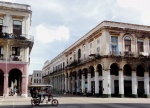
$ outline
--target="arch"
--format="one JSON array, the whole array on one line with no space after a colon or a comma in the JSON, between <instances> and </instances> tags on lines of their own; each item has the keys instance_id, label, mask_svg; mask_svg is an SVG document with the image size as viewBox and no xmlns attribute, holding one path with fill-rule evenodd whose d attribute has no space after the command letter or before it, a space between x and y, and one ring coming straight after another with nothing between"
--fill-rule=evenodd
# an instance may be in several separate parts
<instances>
[{"instance_id":1,"label":"arch","mask_svg":"<svg viewBox=\"0 0 150 108\"><path fill-rule=\"evenodd\" d=\"M82 70L81 69L78 71L79 79L81 79L82 74Z\"/></svg>"},{"instance_id":2,"label":"arch","mask_svg":"<svg viewBox=\"0 0 150 108\"><path fill-rule=\"evenodd\" d=\"M80 60L81 56L81 49L78 49L78 62Z\"/></svg>"},{"instance_id":3,"label":"arch","mask_svg":"<svg viewBox=\"0 0 150 108\"><path fill-rule=\"evenodd\" d=\"M138 65L136 68L136 72L137 76L142 77L144 77L144 74L145 70L143 66L142 65Z\"/></svg>"},{"instance_id":4,"label":"arch","mask_svg":"<svg viewBox=\"0 0 150 108\"><path fill-rule=\"evenodd\" d=\"M92 66L89 67L89 71L91 74L91 78L95 76L94 67Z\"/></svg>"},{"instance_id":5,"label":"arch","mask_svg":"<svg viewBox=\"0 0 150 108\"><path fill-rule=\"evenodd\" d=\"M98 64L96 68L97 72L98 70L99 76L102 76L102 65L100 64Z\"/></svg>"},{"instance_id":6,"label":"arch","mask_svg":"<svg viewBox=\"0 0 150 108\"><path fill-rule=\"evenodd\" d=\"M88 70L89 69L85 68L82 70L84 71L85 79L87 79L88 71Z\"/></svg>"},{"instance_id":7,"label":"arch","mask_svg":"<svg viewBox=\"0 0 150 108\"><path fill-rule=\"evenodd\" d=\"M11 69L9 72L9 77L8 84L9 88L13 89L11 90L17 89L17 93L21 93L22 89L21 86L22 88L22 83L21 85L22 81L22 73L19 69L13 68L15 69Z\"/></svg>"},{"instance_id":8,"label":"arch","mask_svg":"<svg viewBox=\"0 0 150 108\"><path fill-rule=\"evenodd\" d=\"M132 42L134 38L134 36L129 33L125 33L123 36L123 41L126 37L130 37Z\"/></svg>"},{"instance_id":9,"label":"arch","mask_svg":"<svg viewBox=\"0 0 150 108\"><path fill-rule=\"evenodd\" d=\"M0 68L0 96L3 96L4 83L4 73Z\"/></svg>"},{"instance_id":10,"label":"arch","mask_svg":"<svg viewBox=\"0 0 150 108\"><path fill-rule=\"evenodd\" d=\"M132 69L130 64L126 64L125 66L124 64L123 71L124 75L127 76L132 76Z\"/></svg>"},{"instance_id":11,"label":"arch","mask_svg":"<svg viewBox=\"0 0 150 108\"><path fill-rule=\"evenodd\" d=\"M117 63L113 63L112 65L111 63L110 70L110 75L113 75L118 76L119 74L119 67Z\"/></svg>"},{"instance_id":12,"label":"arch","mask_svg":"<svg viewBox=\"0 0 150 108\"><path fill-rule=\"evenodd\" d=\"M150 78L150 65L148 68L149 76Z\"/></svg>"}]
</instances>

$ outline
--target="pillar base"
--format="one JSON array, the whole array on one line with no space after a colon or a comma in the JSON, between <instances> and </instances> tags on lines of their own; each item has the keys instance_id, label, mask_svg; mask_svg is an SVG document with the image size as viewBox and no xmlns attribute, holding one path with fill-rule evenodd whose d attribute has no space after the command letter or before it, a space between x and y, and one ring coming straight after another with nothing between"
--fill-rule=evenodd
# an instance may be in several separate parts
<instances>
[{"instance_id":1,"label":"pillar base","mask_svg":"<svg viewBox=\"0 0 150 108\"><path fill-rule=\"evenodd\" d=\"M138 98L138 95L136 94L132 94L132 98Z\"/></svg>"},{"instance_id":2,"label":"pillar base","mask_svg":"<svg viewBox=\"0 0 150 108\"><path fill-rule=\"evenodd\" d=\"M28 97L28 95L26 94L21 94L22 97Z\"/></svg>"},{"instance_id":3,"label":"pillar base","mask_svg":"<svg viewBox=\"0 0 150 108\"><path fill-rule=\"evenodd\" d=\"M95 93L95 97L99 97L99 93Z\"/></svg>"},{"instance_id":4,"label":"pillar base","mask_svg":"<svg viewBox=\"0 0 150 108\"><path fill-rule=\"evenodd\" d=\"M102 97L105 98L110 98L111 96L111 94L103 94Z\"/></svg>"},{"instance_id":5,"label":"pillar base","mask_svg":"<svg viewBox=\"0 0 150 108\"><path fill-rule=\"evenodd\" d=\"M80 95L80 92L77 92L76 95Z\"/></svg>"},{"instance_id":6,"label":"pillar base","mask_svg":"<svg viewBox=\"0 0 150 108\"><path fill-rule=\"evenodd\" d=\"M124 94L119 94L119 97L124 98Z\"/></svg>"},{"instance_id":7,"label":"pillar base","mask_svg":"<svg viewBox=\"0 0 150 108\"><path fill-rule=\"evenodd\" d=\"M73 92L73 95L77 94L75 93L77 92Z\"/></svg>"},{"instance_id":8,"label":"pillar base","mask_svg":"<svg viewBox=\"0 0 150 108\"><path fill-rule=\"evenodd\" d=\"M9 97L8 96L8 94L3 94L3 98Z\"/></svg>"},{"instance_id":9,"label":"pillar base","mask_svg":"<svg viewBox=\"0 0 150 108\"><path fill-rule=\"evenodd\" d=\"M150 95L144 94L144 98L150 98Z\"/></svg>"}]
</instances>

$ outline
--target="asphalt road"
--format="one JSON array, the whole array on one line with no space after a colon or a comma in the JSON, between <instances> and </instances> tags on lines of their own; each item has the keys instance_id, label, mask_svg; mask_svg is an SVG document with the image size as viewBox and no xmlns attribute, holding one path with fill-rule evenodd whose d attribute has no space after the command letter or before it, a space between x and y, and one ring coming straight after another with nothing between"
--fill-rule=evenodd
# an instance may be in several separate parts
<instances>
[{"instance_id":1,"label":"asphalt road","mask_svg":"<svg viewBox=\"0 0 150 108\"><path fill-rule=\"evenodd\" d=\"M41 104L38 106L32 106L30 102L31 98L30 97L26 98L25 98L14 96L9 97L5 98L0 98L0 108L150 108L150 99L148 98L100 98L88 97L84 97L74 96L74 97L66 95L63 95L59 96L55 96L54 98L58 99L59 103L60 104L56 107L49 104L43 103L45 104Z\"/></svg>"}]
</instances>

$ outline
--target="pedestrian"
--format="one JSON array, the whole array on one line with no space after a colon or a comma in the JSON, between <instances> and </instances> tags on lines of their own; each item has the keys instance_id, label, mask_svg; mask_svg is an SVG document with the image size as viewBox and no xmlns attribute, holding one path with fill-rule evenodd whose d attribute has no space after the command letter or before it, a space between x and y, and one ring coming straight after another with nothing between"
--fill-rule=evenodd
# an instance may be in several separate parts
<instances>
[{"instance_id":1,"label":"pedestrian","mask_svg":"<svg viewBox=\"0 0 150 108\"><path fill-rule=\"evenodd\" d=\"M31 97L33 97L33 88L31 88L30 91Z\"/></svg>"}]
</instances>

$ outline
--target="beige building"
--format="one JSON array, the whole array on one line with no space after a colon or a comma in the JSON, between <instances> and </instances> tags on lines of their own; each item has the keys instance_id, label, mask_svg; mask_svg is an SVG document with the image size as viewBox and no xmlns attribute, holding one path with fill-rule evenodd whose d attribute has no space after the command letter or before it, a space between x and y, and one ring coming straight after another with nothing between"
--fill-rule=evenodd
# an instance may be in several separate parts
<instances>
[{"instance_id":1,"label":"beige building","mask_svg":"<svg viewBox=\"0 0 150 108\"><path fill-rule=\"evenodd\" d=\"M32 80L32 85L43 84L42 80L42 76L43 72L42 70L34 70L32 75L32 79L31 82Z\"/></svg>"},{"instance_id":2,"label":"beige building","mask_svg":"<svg viewBox=\"0 0 150 108\"><path fill-rule=\"evenodd\" d=\"M50 81L54 86L55 92L60 93L66 92L74 94L84 94L85 92L90 95L94 95L100 97L108 97L112 96L125 97L149 97L150 89L149 83L150 75L150 26L148 26L133 24L117 22L107 21L103 21L73 44L50 62L44 65L43 70L47 69L47 71L51 70L50 72L43 76L43 79L49 79ZM64 62L65 70L59 65ZM65 60L62 63L61 59Z\"/></svg>"}]
</instances>

